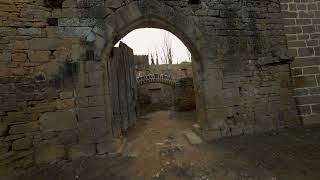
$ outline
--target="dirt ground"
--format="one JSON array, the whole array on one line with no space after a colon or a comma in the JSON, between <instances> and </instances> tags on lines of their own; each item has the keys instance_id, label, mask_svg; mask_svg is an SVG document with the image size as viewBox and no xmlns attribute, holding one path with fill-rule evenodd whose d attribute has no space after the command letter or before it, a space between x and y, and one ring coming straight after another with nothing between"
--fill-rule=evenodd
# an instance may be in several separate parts
<instances>
[{"instance_id":1,"label":"dirt ground","mask_svg":"<svg viewBox=\"0 0 320 180\"><path fill-rule=\"evenodd\" d=\"M72 162L64 161L46 166L36 167L28 170L22 174L18 174L11 177L4 177L0 179L13 180L130 180L251 180L320 180L320 127L312 127L284 129L279 132L268 133L255 136L232 137L210 142L205 142L199 145L190 145L183 135L184 131L190 129L195 122L195 116L193 112L177 113L167 110L163 110L146 114L141 117L138 122L136 128L129 131L127 137L128 143L122 157L90 158L84 158Z\"/></svg>"}]
</instances>

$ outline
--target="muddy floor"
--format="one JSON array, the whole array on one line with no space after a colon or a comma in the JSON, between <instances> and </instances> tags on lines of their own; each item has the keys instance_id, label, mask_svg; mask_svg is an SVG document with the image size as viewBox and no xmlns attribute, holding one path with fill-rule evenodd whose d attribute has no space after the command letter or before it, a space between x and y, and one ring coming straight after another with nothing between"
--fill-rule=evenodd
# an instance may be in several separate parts
<instances>
[{"instance_id":1,"label":"muddy floor","mask_svg":"<svg viewBox=\"0 0 320 180\"><path fill-rule=\"evenodd\" d=\"M71 162L65 161L50 165L32 168L21 174L15 175L11 177L2 177L0 179L13 180L133 180L234 180L320 180L320 127L292 128L270 133L263 134L256 136L248 136L227 138L216 141L206 142L199 145L191 145L183 135L184 131L190 129L195 122L195 116L193 112L181 113L174 113L168 110L164 110L146 114L140 117L136 127L128 132L127 138L128 142L122 157L104 158L86 158Z\"/></svg>"}]
</instances>

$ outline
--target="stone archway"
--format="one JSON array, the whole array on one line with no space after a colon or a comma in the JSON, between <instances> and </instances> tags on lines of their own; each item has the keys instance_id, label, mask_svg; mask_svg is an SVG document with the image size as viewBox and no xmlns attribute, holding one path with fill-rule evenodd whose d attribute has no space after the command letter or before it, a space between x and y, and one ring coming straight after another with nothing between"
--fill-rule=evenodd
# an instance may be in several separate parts
<instances>
[{"instance_id":1,"label":"stone archway","mask_svg":"<svg viewBox=\"0 0 320 180\"><path fill-rule=\"evenodd\" d=\"M207 118L205 96L205 83L206 79L205 70L203 67L205 62L208 62L213 57L212 53L208 50L209 45L206 45L206 41L200 30L199 30L193 17L187 17L181 13L177 12L169 8L162 3L154 0L151 1L143 0L141 1L132 2L127 5L122 7L113 14L107 17L103 23L96 25L98 45L96 42L96 50L95 54L101 57L106 63L110 55L114 44L131 31L140 28L157 28L167 30L176 35L188 48L192 55L195 87L197 100L197 112L198 120L205 128L207 125ZM215 74L220 76L219 69L215 69ZM219 93L219 89L214 91ZM216 87L221 89L220 85ZM110 87L106 87L107 90ZM107 107L110 109L113 107Z\"/></svg>"}]
</instances>

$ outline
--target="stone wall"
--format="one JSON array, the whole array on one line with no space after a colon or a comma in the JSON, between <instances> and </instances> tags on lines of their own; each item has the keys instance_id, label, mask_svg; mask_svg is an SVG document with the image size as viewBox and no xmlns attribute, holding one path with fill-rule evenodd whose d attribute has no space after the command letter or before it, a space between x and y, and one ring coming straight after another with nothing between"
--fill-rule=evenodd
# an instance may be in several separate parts
<instances>
[{"instance_id":1,"label":"stone wall","mask_svg":"<svg viewBox=\"0 0 320 180\"><path fill-rule=\"evenodd\" d=\"M193 77L192 67L191 63L183 63L181 64L169 64L153 65L145 66L145 68L141 68L137 73L139 73L138 79L138 83L139 89L138 94L140 106L142 108L152 104L155 106L153 107L163 108L167 109L173 106L174 98L175 85L178 79L189 77Z\"/></svg>"},{"instance_id":2,"label":"stone wall","mask_svg":"<svg viewBox=\"0 0 320 180\"><path fill-rule=\"evenodd\" d=\"M298 107L298 114L304 124L312 124L319 123L320 113L320 86L319 78L320 72L319 68L320 64L320 46L319 42L320 36L320 2L316 0L301 1L287 0L282 0L281 4L283 15L283 22L285 26L286 37L287 37L290 56L294 57L294 61L291 66L292 68L292 74L295 85L295 96Z\"/></svg>"},{"instance_id":3,"label":"stone wall","mask_svg":"<svg viewBox=\"0 0 320 180\"><path fill-rule=\"evenodd\" d=\"M225 136L257 133L297 124L296 109L293 97L290 69L290 60L287 56L287 43L283 26L281 8L278 0L225 0L221 1L205 0L190 4L187 0L125 0L66 0L60 5L50 5L41 0L0 0L0 146L0 171L6 173L11 168L23 168L38 164L110 152L114 144L120 143L113 138L111 129L112 107L107 63L110 58L114 44L132 30L144 27L162 28L170 31L179 37L186 45L192 54L198 119L203 129L203 136L209 139ZM304 56L309 56L315 49L300 49ZM310 95L308 102L316 101L317 97ZM299 102L303 103L305 98L298 98ZM316 58L309 62L317 62ZM310 76L310 84L314 76ZM306 62L302 60L294 63Z\"/></svg>"},{"instance_id":4,"label":"stone wall","mask_svg":"<svg viewBox=\"0 0 320 180\"><path fill-rule=\"evenodd\" d=\"M196 109L195 97L195 93L194 89L193 80L191 77L184 77L186 78L182 78L178 79L174 90L174 109L177 111L191 111Z\"/></svg>"}]
</instances>

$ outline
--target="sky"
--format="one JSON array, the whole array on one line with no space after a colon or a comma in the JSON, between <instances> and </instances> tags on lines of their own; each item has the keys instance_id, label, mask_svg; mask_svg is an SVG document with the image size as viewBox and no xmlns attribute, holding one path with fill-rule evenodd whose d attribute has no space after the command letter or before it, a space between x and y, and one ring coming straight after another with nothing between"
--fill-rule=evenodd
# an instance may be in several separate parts
<instances>
[{"instance_id":1,"label":"sky","mask_svg":"<svg viewBox=\"0 0 320 180\"><path fill-rule=\"evenodd\" d=\"M140 28L142 29L137 29L133 31L132 31L123 38L119 41L121 41L126 44L133 49L135 55L146 55L158 53L159 57L159 59L163 58L163 48L165 39L169 39L169 43L170 41L171 43L173 58L173 62L174 64L189 60L189 54L188 56L189 51L179 38L178 38L173 34L168 31L160 29L152 28ZM158 63L162 64L165 62L160 60L159 61L161 61ZM115 45L118 46L119 42Z\"/></svg>"}]
</instances>

